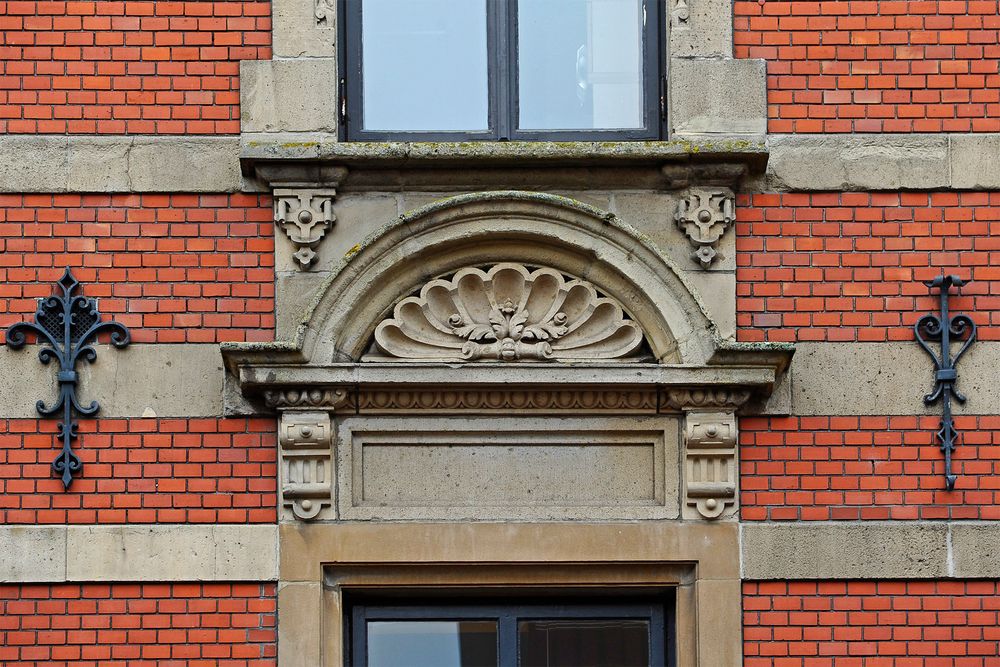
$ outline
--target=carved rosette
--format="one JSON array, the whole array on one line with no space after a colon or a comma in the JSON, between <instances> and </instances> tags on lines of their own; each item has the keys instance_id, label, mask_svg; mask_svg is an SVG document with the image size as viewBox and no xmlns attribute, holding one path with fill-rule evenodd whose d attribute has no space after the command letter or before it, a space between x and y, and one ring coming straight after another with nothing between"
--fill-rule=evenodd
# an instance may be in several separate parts
<instances>
[{"instance_id":1,"label":"carved rosette","mask_svg":"<svg viewBox=\"0 0 1000 667\"><path fill-rule=\"evenodd\" d=\"M418 296L405 298L395 306L392 317L379 324L375 331L375 343L382 354L402 359L421 361L453 361L632 360L641 348L644 336L637 324L626 316L620 303L600 295L592 284L580 279L568 279L559 271L549 268L529 269L522 264L500 263L485 271L474 267L461 268L452 277L432 280L422 287Z\"/></svg>"},{"instance_id":2,"label":"carved rosette","mask_svg":"<svg viewBox=\"0 0 1000 667\"><path fill-rule=\"evenodd\" d=\"M685 414L685 505L684 512L685 518L719 519L730 507L734 512L737 502L737 428L735 415L730 412L691 412Z\"/></svg>"},{"instance_id":3,"label":"carved rosette","mask_svg":"<svg viewBox=\"0 0 1000 667\"><path fill-rule=\"evenodd\" d=\"M331 189L294 190L274 189L274 218L276 225L282 229L296 248L293 256L302 269L306 269L315 261L316 255L315 249L337 219L333 212L333 203L336 192Z\"/></svg>"},{"instance_id":4,"label":"carved rosette","mask_svg":"<svg viewBox=\"0 0 1000 667\"><path fill-rule=\"evenodd\" d=\"M718 255L718 242L735 220L735 204L733 194L727 190L714 191L702 190L693 190L679 202L675 215L675 222L696 249L692 256L705 270L709 268Z\"/></svg>"},{"instance_id":5,"label":"carved rosette","mask_svg":"<svg viewBox=\"0 0 1000 667\"><path fill-rule=\"evenodd\" d=\"M282 488L282 504L289 508L295 517L302 520L314 520L326 509L332 507L333 481L332 458L332 435L330 415L326 412L286 411L281 414L279 429L279 442L281 454Z\"/></svg>"}]
</instances>

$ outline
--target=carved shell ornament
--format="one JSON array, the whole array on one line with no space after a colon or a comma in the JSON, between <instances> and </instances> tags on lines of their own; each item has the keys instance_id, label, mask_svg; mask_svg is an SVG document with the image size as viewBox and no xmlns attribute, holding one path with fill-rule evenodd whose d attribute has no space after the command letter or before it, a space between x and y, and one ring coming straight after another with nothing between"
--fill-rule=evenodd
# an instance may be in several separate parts
<instances>
[{"instance_id":1,"label":"carved shell ornament","mask_svg":"<svg viewBox=\"0 0 1000 667\"><path fill-rule=\"evenodd\" d=\"M592 283L579 279L568 279L560 272L550 268L529 269L520 263L500 263L486 270L472 267L460 269L452 277L432 280L423 286L418 296L406 297L395 306L392 317L381 322L375 330L375 344L381 353L398 358L423 361L538 361L637 360L644 341L642 330L626 314L617 301L600 295Z\"/></svg>"}]
</instances>

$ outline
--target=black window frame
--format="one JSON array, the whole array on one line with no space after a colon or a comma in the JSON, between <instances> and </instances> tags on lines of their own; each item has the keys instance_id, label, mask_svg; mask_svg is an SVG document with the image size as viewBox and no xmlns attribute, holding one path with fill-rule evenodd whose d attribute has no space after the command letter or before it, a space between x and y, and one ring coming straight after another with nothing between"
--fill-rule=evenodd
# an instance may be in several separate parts
<instances>
[{"instance_id":1,"label":"black window frame","mask_svg":"<svg viewBox=\"0 0 1000 667\"><path fill-rule=\"evenodd\" d=\"M361 25L363 0L338 0L339 32L339 61L342 65L338 86L340 98L340 140L345 141L592 141L647 141L665 139L668 133L666 93L667 58L665 9L663 0L641 0L646 17L643 38L643 57L644 127L639 129L546 130L521 130L516 127L518 120L517 0L482 0L487 4L488 130L476 132L462 131L392 131L363 129L363 82Z\"/></svg>"},{"instance_id":2,"label":"black window frame","mask_svg":"<svg viewBox=\"0 0 1000 667\"><path fill-rule=\"evenodd\" d=\"M496 619L498 623L498 663L501 667L518 664L518 620L605 619L630 618L648 620L650 631L650 665L676 666L673 613L667 601L617 601L600 604L565 601L532 603L526 602L487 604L464 604L453 601L436 600L423 603L403 604L398 601L351 605L344 639L349 639L349 650L345 651L345 665L352 667L367 667L367 641L366 622L370 620L385 621L483 620Z\"/></svg>"}]
</instances>

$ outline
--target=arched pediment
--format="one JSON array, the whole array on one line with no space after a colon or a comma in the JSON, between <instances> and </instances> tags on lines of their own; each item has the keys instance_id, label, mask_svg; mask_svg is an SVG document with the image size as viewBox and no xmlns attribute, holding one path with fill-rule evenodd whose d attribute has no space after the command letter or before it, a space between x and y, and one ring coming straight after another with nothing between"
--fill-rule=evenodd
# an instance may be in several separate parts
<instances>
[{"instance_id":1,"label":"arched pediment","mask_svg":"<svg viewBox=\"0 0 1000 667\"><path fill-rule=\"evenodd\" d=\"M501 265L529 267L554 282L573 283L574 296L589 293L597 314L611 320L589 320L589 327L603 321L614 329L612 336L627 348L630 340L642 335L656 362L672 364L704 364L712 354L718 333L699 298L672 262L636 231L611 214L574 200L545 194L518 192L487 192L444 199L399 217L361 244L343 260L324 285L298 330L302 352L312 361L321 363L358 361L366 354L379 326L395 318L398 328L383 325L384 341L400 342L397 307L409 313L425 288L441 294L447 291L443 284L459 275L467 280ZM554 354L525 358L544 359L622 358L638 347L618 355L577 356L556 353L560 345L549 342ZM443 316L445 329L428 324L442 335L439 342L452 345L446 319L459 312L436 315L438 325ZM488 312L478 319L460 326L488 325ZM412 358L462 360L461 355L429 356ZM623 323L611 324L621 310ZM550 322L532 322L543 327Z\"/></svg>"}]
</instances>

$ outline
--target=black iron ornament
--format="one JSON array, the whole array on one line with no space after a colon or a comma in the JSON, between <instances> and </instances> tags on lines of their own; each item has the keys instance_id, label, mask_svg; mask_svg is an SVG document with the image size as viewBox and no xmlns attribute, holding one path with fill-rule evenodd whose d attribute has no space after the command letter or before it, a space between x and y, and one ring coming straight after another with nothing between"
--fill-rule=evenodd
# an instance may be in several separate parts
<instances>
[{"instance_id":1,"label":"black iron ornament","mask_svg":"<svg viewBox=\"0 0 1000 667\"><path fill-rule=\"evenodd\" d=\"M43 365L58 359L59 394L53 405L47 406L42 399L36 402L36 410L43 416L52 416L62 411L62 420L58 425L58 436L62 441L62 451L52 464L53 471L61 478L65 489L69 488L74 476L82 470L82 463L72 449L72 441L77 438L77 424L73 415L92 416L100 410L99 404L95 400L86 406L81 405L76 393L78 380L76 365L81 358L92 364L96 359L96 351L92 344L100 334L109 333L112 345L121 349L130 343L130 331L123 325L115 321L101 322L96 300L73 294L80 285L68 267L56 286L56 295L40 299L33 323L28 322L16 323L6 330L6 344L13 349L20 349L27 343L27 334L34 334L40 344L48 345L39 350L38 356Z\"/></svg>"},{"instance_id":2,"label":"black iron ornament","mask_svg":"<svg viewBox=\"0 0 1000 667\"><path fill-rule=\"evenodd\" d=\"M965 284L957 275L942 275L924 283L933 290L939 290L940 314L928 314L921 317L914 326L917 341L933 360L935 368L935 384L932 392L924 396L925 404L930 405L942 400L943 412L937 437L945 457L945 481L948 490L953 490L958 477L952 473L952 455L960 436L953 423L951 400L952 396L960 403L965 403L966 397L956 389L957 375L956 365L976 338L976 326L969 316L964 314L949 315L949 291L952 286L959 288ZM957 354L951 357L951 343L959 341L966 337ZM936 354L929 346L930 342L940 342L940 355Z\"/></svg>"}]
</instances>

